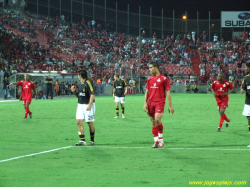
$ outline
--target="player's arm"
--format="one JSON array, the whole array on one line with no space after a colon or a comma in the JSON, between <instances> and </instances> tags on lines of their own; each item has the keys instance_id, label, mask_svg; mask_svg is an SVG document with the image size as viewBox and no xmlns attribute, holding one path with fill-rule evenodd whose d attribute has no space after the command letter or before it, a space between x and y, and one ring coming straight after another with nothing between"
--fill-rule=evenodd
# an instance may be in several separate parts
<instances>
[{"instance_id":1,"label":"player's arm","mask_svg":"<svg viewBox=\"0 0 250 187\"><path fill-rule=\"evenodd\" d=\"M125 81L124 82L124 95L128 94L127 93L127 85Z\"/></svg>"},{"instance_id":2,"label":"player's arm","mask_svg":"<svg viewBox=\"0 0 250 187\"><path fill-rule=\"evenodd\" d=\"M170 89L166 91L166 93L169 105L169 111L172 115L174 113L174 109L172 105L172 100L171 96Z\"/></svg>"},{"instance_id":3,"label":"player's arm","mask_svg":"<svg viewBox=\"0 0 250 187\"><path fill-rule=\"evenodd\" d=\"M11 86L12 85L17 85L17 83L10 83L9 85Z\"/></svg>"},{"instance_id":4,"label":"player's arm","mask_svg":"<svg viewBox=\"0 0 250 187\"><path fill-rule=\"evenodd\" d=\"M89 103L86 109L87 111L91 110L91 107L95 99L95 94L91 94Z\"/></svg>"},{"instance_id":5,"label":"player's arm","mask_svg":"<svg viewBox=\"0 0 250 187\"><path fill-rule=\"evenodd\" d=\"M95 99L95 93L92 85L88 80L87 82L87 86L88 84L87 88L90 94L90 98L89 103L86 109L87 111L91 110L91 107Z\"/></svg>"},{"instance_id":6,"label":"player's arm","mask_svg":"<svg viewBox=\"0 0 250 187\"><path fill-rule=\"evenodd\" d=\"M32 86L33 91L34 89L34 93L37 101L38 98L37 89L33 83Z\"/></svg>"},{"instance_id":7,"label":"player's arm","mask_svg":"<svg viewBox=\"0 0 250 187\"><path fill-rule=\"evenodd\" d=\"M245 80L244 78L241 86L241 94L244 94L246 90L246 87Z\"/></svg>"},{"instance_id":8,"label":"player's arm","mask_svg":"<svg viewBox=\"0 0 250 187\"><path fill-rule=\"evenodd\" d=\"M71 88L72 93L78 98L78 93L76 93L76 89L73 85Z\"/></svg>"},{"instance_id":9,"label":"player's arm","mask_svg":"<svg viewBox=\"0 0 250 187\"><path fill-rule=\"evenodd\" d=\"M218 96L216 92L215 93L214 89L211 89L212 92L214 96Z\"/></svg>"},{"instance_id":10,"label":"player's arm","mask_svg":"<svg viewBox=\"0 0 250 187\"><path fill-rule=\"evenodd\" d=\"M116 86L114 81L113 86L113 98L115 99Z\"/></svg>"},{"instance_id":11,"label":"player's arm","mask_svg":"<svg viewBox=\"0 0 250 187\"><path fill-rule=\"evenodd\" d=\"M216 92L214 90L214 86L215 88L214 84L214 82L211 87L211 90L214 96L218 96Z\"/></svg>"},{"instance_id":12,"label":"player's arm","mask_svg":"<svg viewBox=\"0 0 250 187\"><path fill-rule=\"evenodd\" d=\"M147 112L148 106L147 101L148 103L148 92L149 94L148 89L146 89L145 94L144 101L144 105L143 109L146 113Z\"/></svg>"},{"instance_id":13,"label":"player's arm","mask_svg":"<svg viewBox=\"0 0 250 187\"><path fill-rule=\"evenodd\" d=\"M234 91L234 88L232 84L230 83L229 82L229 87L230 91L227 93L223 93L222 96L226 96L230 94Z\"/></svg>"}]
</instances>

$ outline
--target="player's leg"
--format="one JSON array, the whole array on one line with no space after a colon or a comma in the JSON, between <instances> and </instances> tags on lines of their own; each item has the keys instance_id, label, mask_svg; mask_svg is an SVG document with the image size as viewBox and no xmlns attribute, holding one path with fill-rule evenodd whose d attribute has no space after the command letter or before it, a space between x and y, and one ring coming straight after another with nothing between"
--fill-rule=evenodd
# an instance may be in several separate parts
<instances>
[{"instance_id":1,"label":"player's leg","mask_svg":"<svg viewBox=\"0 0 250 187\"><path fill-rule=\"evenodd\" d=\"M32 116L32 113L29 108L29 107L31 103L30 99L29 102L27 99L26 104L26 109L27 115L28 113L31 120Z\"/></svg>"},{"instance_id":2,"label":"player's leg","mask_svg":"<svg viewBox=\"0 0 250 187\"><path fill-rule=\"evenodd\" d=\"M152 132L155 144L154 142L154 146L153 144L152 148L158 148L159 146L158 132L159 132L157 125L157 124L154 117L153 116L149 116L152 123Z\"/></svg>"},{"instance_id":3,"label":"player's leg","mask_svg":"<svg viewBox=\"0 0 250 187\"><path fill-rule=\"evenodd\" d=\"M152 148L158 148L159 146L159 142L158 135L159 131L155 118L155 107L154 103L153 103L150 101L148 101L148 114L152 123L152 132L154 140L154 146L153 144Z\"/></svg>"},{"instance_id":4,"label":"player's leg","mask_svg":"<svg viewBox=\"0 0 250 187\"><path fill-rule=\"evenodd\" d=\"M248 127L249 130L249 134L250 132L250 116L247 116L248 124L249 129ZM249 145L246 147L250 147L250 143Z\"/></svg>"},{"instance_id":5,"label":"player's leg","mask_svg":"<svg viewBox=\"0 0 250 187\"><path fill-rule=\"evenodd\" d=\"M124 105L125 101L125 97L123 97L120 104L121 105L122 113L122 118L125 118L125 106Z\"/></svg>"},{"instance_id":6,"label":"player's leg","mask_svg":"<svg viewBox=\"0 0 250 187\"><path fill-rule=\"evenodd\" d=\"M224 120L224 113L226 109L224 108L219 108L220 117L219 128L218 126L218 131L222 131L221 130Z\"/></svg>"},{"instance_id":7,"label":"player's leg","mask_svg":"<svg viewBox=\"0 0 250 187\"><path fill-rule=\"evenodd\" d=\"M116 109L116 117L114 118L119 118L119 108L120 98L116 96L115 95Z\"/></svg>"},{"instance_id":8,"label":"player's leg","mask_svg":"<svg viewBox=\"0 0 250 187\"><path fill-rule=\"evenodd\" d=\"M85 136L85 130L83 125L83 121L85 120L82 119L77 119L78 132L80 140L79 142L74 145L77 146L86 145Z\"/></svg>"},{"instance_id":9,"label":"player's leg","mask_svg":"<svg viewBox=\"0 0 250 187\"><path fill-rule=\"evenodd\" d=\"M159 143L159 147L163 147L164 146L163 135L163 125L161 120L162 116L162 113L156 113L155 116L155 120L156 126L158 129L158 135Z\"/></svg>"},{"instance_id":10,"label":"player's leg","mask_svg":"<svg viewBox=\"0 0 250 187\"><path fill-rule=\"evenodd\" d=\"M95 130L94 123L93 122L87 122L89 126L90 136L90 141L89 145L94 145Z\"/></svg>"},{"instance_id":11,"label":"player's leg","mask_svg":"<svg viewBox=\"0 0 250 187\"><path fill-rule=\"evenodd\" d=\"M78 104L76 115L77 124L78 128L78 132L80 140L79 142L74 145L77 146L86 145L85 136L85 130L83 124L85 112L84 114L84 105L80 104Z\"/></svg>"},{"instance_id":12,"label":"player's leg","mask_svg":"<svg viewBox=\"0 0 250 187\"><path fill-rule=\"evenodd\" d=\"M90 139L91 139L89 145L91 145L89 146L94 145L95 130L94 123L93 123L95 120L94 116L95 114L95 103L93 103L91 107L91 110L85 112L85 120L88 124L89 125Z\"/></svg>"},{"instance_id":13,"label":"player's leg","mask_svg":"<svg viewBox=\"0 0 250 187\"><path fill-rule=\"evenodd\" d=\"M24 119L27 119L28 111L27 113L26 106L26 99L23 99L23 104L25 112L25 115Z\"/></svg>"}]
</instances>

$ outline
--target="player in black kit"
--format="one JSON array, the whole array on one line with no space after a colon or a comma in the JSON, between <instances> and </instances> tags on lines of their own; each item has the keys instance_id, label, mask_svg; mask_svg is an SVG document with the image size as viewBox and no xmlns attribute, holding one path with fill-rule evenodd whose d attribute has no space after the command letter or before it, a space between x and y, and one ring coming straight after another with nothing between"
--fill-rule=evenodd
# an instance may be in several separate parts
<instances>
[{"instance_id":1,"label":"player in black kit","mask_svg":"<svg viewBox=\"0 0 250 187\"><path fill-rule=\"evenodd\" d=\"M89 144L90 145L94 145L94 141L95 129L93 122L94 120L95 122L94 114L95 116L95 91L94 91L92 83L88 80L87 73L85 70L80 70L78 73L78 79L79 79L81 83L79 87L78 92L76 92L76 88L72 85L71 90L78 99L78 105L76 114L76 118L78 127L78 131L80 139L80 141L74 145L78 146L85 145L86 145L85 136L85 130L83 124L84 119L88 124L90 133L91 140Z\"/></svg>"},{"instance_id":2,"label":"player in black kit","mask_svg":"<svg viewBox=\"0 0 250 187\"><path fill-rule=\"evenodd\" d=\"M248 74L244 77L241 88L241 94L246 93L246 96L244 109L242 115L246 116L248 121L249 131L250 134L250 63L247 63L246 66L245 72ZM250 147L250 143L249 145L246 147Z\"/></svg>"},{"instance_id":3,"label":"player in black kit","mask_svg":"<svg viewBox=\"0 0 250 187\"><path fill-rule=\"evenodd\" d=\"M119 78L119 74L115 74L114 76L115 82L114 80L113 91L113 98L115 99L116 105L116 117L114 118L119 118L119 103L121 103L122 113L122 118L125 118L125 109L124 105L125 101L125 96L127 93L127 86L124 80L123 80Z\"/></svg>"}]
</instances>

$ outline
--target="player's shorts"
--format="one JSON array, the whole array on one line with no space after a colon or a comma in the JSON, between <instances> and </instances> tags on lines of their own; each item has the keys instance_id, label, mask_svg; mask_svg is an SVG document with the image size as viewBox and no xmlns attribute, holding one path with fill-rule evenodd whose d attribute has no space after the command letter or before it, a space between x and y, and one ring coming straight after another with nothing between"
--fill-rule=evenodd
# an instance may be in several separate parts
<instances>
[{"instance_id":1,"label":"player's shorts","mask_svg":"<svg viewBox=\"0 0 250 187\"><path fill-rule=\"evenodd\" d=\"M23 105L27 105L25 104L27 103L31 104L32 98L32 96L27 96L26 98L22 98L23 100Z\"/></svg>"},{"instance_id":2,"label":"player's shorts","mask_svg":"<svg viewBox=\"0 0 250 187\"><path fill-rule=\"evenodd\" d=\"M224 109L228 108L228 102L220 102L222 103L217 103L218 109Z\"/></svg>"},{"instance_id":3,"label":"player's shorts","mask_svg":"<svg viewBox=\"0 0 250 187\"><path fill-rule=\"evenodd\" d=\"M115 96L115 102L120 102L118 103L124 104L125 102L125 97L119 97Z\"/></svg>"},{"instance_id":4,"label":"player's shorts","mask_svg":"<svg viewBox=\"0 0 250 187\"><path fill-rule=\"evenodd\" d=\"M244 107L242 115L246 116L250 116L250 105L245 104Z\"/></svg>"},{"instance_id":5,"label":"player's shorts","mask_svg":"<svg viewBox=\"0 0 250 187\"><path fill-rule=\"evenodd\" d=\"M83 119L87 122L91 122L95 121L94 114L95 116L95 103L93 103L90 110L88 112L86 109L88 105L89 104L79 104L78 102L78 105L76 113L76 119Z\"/></svg>"},{"instance_id":6,"label":"player's shorts","mask_svg":"<svg viewBox=\"0 0 250 187\"><path fill-rule=\"evenodd\" d=\"M159 113L163 114L164 113L165 101L155 102L154 102L150 100L148 100L148 115L152 117L156 116L155 115L155 113Z\"/></svg>"}]
</instances>

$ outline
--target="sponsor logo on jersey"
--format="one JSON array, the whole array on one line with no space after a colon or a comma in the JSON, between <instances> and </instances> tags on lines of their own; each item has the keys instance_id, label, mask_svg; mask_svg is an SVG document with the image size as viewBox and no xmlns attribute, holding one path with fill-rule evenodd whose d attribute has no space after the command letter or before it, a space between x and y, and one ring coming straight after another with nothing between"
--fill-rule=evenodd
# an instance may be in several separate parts
<instances>
[{"instance_id":1,"label":"sponsor logo on jersey","mask_svg":"<svg viewBox=\"0 0 250 187\"><path fill-rule=\"evenodd\" d=\"M85 96L85 93L80 92L79 95L80 96Z\"/></svg>"},{"instance_id":2,"label":"sponsor logo on jersey","mask_svg":"<svg viewBox=\"0 0 250 187\"><path fill-rule=\"evenodd\" d=\"M152 84L154 85L150 87L153 88L160 88L155 86L158 84L155 83Z\"/></svg>"}]
</instances>

